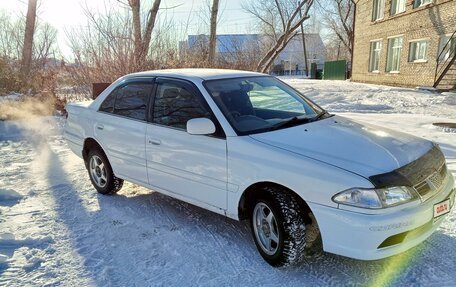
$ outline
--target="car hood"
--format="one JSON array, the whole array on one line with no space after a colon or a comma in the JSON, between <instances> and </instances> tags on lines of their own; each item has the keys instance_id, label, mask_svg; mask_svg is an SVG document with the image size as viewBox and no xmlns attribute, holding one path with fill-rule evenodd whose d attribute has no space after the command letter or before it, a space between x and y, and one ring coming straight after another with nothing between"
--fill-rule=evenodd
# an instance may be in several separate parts
<instances>
[{"instance_id":1,"label":"car hood","mask_svg":"<svg viewBox=\"0 0 456 287\"><path fill-rule=\"evenodd\" d=\"M251 135L252 138L263 143L295 153L303 156L324 162L366 177L378 174L389 172L413 161L420 157L432 148L432 142L407 134L372 125L358 123L340 116L335 116L322 120L280 130L264 133Z\"/></svg>"}]
</instances>

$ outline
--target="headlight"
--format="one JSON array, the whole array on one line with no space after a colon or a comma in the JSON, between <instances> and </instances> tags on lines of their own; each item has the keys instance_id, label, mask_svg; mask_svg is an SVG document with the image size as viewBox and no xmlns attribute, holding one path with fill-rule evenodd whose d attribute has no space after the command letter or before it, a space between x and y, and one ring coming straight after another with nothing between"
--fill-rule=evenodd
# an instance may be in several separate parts
<instances>
[{"instance_id":1,"label":"headlight","mask_svg":"<svg viewBox=\"0 0 456 287\"><path fill-rule=\"evenodd\" d=\"M389 207L408 202L413 200L417 197L415 193L411 188L407 187L390 187L392 188L376 189L371 189L355 188L343 191L337 194L332 198L335 203L354 206L363 208L376 209Z\"/></svg>"}]
</instances>

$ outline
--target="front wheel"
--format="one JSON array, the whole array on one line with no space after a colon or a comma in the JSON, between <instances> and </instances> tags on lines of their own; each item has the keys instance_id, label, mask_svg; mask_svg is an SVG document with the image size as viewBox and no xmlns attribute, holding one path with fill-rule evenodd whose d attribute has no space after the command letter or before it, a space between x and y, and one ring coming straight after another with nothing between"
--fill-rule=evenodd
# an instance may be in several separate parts
<instances>
[{"instance_id":1,"label":"front wheel","mask_svg":"<svg viewBox=\"0 0 456 287\"><path fill-rule=\"evenodd\" d=\"M104 153L98 149L94 149L89 151L87 159L87 167L90 178L93 185L98 192L105 195L115 194L120 190L123 184L123 180L116 177L113 173L111 166Z\"/></svg>"},{"instance_id":2,"label":"front wheel","mask_svg":"<svg viewBox=\"0 0 456 287\"><path fill-rule=\"evenodd\" d=\"M294 264L300 262L305 256L310 254L315 248L315 242L321 239L315 219L311 214L306 213L306 210L294 196L285 190L277 188L267 188L261 193L261 198L257 198L253 203L250 210L250 224L256 246L263 258L272 266L282 266ZM318 235L314 236L315 232L315 227Z\"/></svg>"}]
</instances>

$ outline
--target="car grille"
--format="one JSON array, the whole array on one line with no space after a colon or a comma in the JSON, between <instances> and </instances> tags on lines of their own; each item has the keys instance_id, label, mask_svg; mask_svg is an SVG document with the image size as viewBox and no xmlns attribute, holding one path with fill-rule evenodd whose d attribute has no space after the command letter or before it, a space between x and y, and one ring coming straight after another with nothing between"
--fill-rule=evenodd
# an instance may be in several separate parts
<instances>
[{"instance_id":1,"label":"car grille","mask_svg":"<svg viewBox=\"0 0 456 287\"><path fill-rule=\"evenodd\" d=\"M445 164L443 164L437 171L433 173L423 181L415 185L414 187L421 197L426 199L431 197L433 194L437 193L442 186L445 178L447 174L447 168Z\"/></svg>"}]
</instances>

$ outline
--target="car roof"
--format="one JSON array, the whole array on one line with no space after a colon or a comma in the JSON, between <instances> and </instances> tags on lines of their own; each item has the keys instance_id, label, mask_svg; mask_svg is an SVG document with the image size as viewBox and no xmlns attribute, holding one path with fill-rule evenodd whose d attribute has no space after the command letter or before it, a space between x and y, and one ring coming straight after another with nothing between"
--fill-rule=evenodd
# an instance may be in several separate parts
<instances>
[{"instance_id":1,"label":"car roof","mask_svg":"<svg viewBox=\"0 0 456 287\"><path fill-rule=\"evenodd\" d=\"M183 69L171 69L157 70L147 71L130 74L124 77L128 78L150 76L160 76L175 77L183 79L192 80L198 78L204 80L210 80L219 79L240 77L259 76L267 76L265 74L254 72L237 70L223 69L194 68L187 68Z\"/></svg>"}]
</instances>

